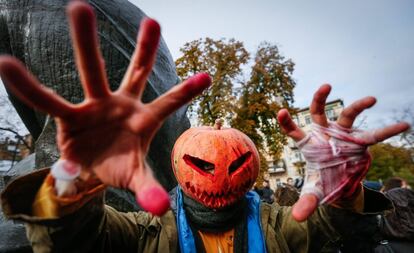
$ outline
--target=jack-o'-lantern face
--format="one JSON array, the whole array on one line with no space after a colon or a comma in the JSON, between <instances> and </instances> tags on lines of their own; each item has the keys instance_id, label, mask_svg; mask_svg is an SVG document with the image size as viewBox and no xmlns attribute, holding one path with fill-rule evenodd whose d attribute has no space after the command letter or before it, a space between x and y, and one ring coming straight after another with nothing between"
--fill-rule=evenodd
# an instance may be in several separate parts
<instances>
[{"instance_id":1,"label":"jack-o'-lantern face","mask_svg":"<svg viewBox=\"0 0 414 253\"><path fill-rule=\"evenodd\" d=\"M236 129L228 128L199 127L189 129L179 137L174 146L172 154L172 159L173 169L178 182L187 195L206 206L213 209L219 209L225 207L234 203L242 197L252 186L258 176L259 168L259 156L256 148L252 141L244 134Z\"/></svg>"}]
</instances>

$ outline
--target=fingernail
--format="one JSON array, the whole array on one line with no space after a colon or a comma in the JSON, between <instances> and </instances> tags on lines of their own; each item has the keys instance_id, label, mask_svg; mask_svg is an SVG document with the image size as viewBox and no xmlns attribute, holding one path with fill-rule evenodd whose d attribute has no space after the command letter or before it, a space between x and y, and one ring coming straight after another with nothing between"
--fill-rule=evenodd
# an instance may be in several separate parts
<instances>
[{"instance_id":1,"label":"fingernail","mask_svg":"<svg viewBox=\"0 0 414 253\"><path fill-rule=\"evenodd\" d=\"M170 206L170 202L169 197L166 191L160 187L151 187L140 192L136 195L136 199L139 205L145 210L157 216L161 216L168 210Z\"/></svg>"}]
</instances>

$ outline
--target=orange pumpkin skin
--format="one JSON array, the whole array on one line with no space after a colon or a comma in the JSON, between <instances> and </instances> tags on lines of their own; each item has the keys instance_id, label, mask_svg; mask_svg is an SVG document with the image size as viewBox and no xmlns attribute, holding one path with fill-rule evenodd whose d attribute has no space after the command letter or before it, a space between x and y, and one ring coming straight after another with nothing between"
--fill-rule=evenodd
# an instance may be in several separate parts
<instances>
[{"instance_id":1,"label":"orange pumpkin skin","mask_svg":"<svg viewBox=\"0 0 414 253\"><path fill-rule=\"evenodd\" d=\"M235 129L231 128L216 129L212 127L198 127L196 128L191 128L185 132L177 139L172 152L172 160L173 170L177 180L182 189L186 194L200 203L212 209L219 209L235 203L250 190L258 175L259 171L259 157L258 152L253 142L243 133Z\"/></svg>"}]
</instances>

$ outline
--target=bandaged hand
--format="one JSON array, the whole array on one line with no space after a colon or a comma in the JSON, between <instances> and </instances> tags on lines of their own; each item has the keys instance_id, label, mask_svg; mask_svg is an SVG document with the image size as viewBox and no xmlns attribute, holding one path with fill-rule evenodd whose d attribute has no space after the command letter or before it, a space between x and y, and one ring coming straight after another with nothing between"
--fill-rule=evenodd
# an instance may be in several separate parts
<instances>
[{"instance_id":1,"label":"bandaged hand","mask_svg":"<svg viewBox=\"0 0 414 253\"><path fill-rule=\"evenodd\" d=\"M353 129L346 129L335 123L328 123L328 127L323 127L316 124L312 124L312 130L307 136L296 144L304 156L306 161L306 175L301 192L301 196L308 194L314 194L321 204L334 202L340 198L344 198L351 197L360 185L361 180L364 178L370 165L371 159L367 149L370 144L376 143L373 132L365 132Z\"/></svg>"},{"instance_id":2,"label":"bandaged hand","mask_svg":"<svg viewBox=\"0 0 414 253\"><path fill-rule=\"evenodd\" d=\"M300 199L293 207L292 214L295 220L304 221L312 214L319 204L332 203L344 200L349 201L361 187L361 181L365 176L370 166L371 158L367 150L368 146L384 140L405 131L410 127L407 123L399 123L373 131L363 131L351 128L355 120L362 111L374 105L377 99L371 97L366 97L355 102L343 110L336 122L328 122L325 113L325 103L331 89L330 85L323 85L316 92L310 107L311 118L313 122L311 131L307 134L294 123L286 109L279 111L278 120L284 132L297 142L298 146L306 160L306 171L305 180Z\"/></svg>"},{"instance_id":3,"label":"bandaged hand","mask_svg":"<svg viewBox=\"0 0 414 253\"><path fill-rule=\"evenodd\" d=\"M200 74L189 79L149 103L142 103L141 98L155 59L160 37L160 28L157 22L148 18L142 21L135 51L132 56L130 65L118 90L114 91L110 90L103 60L99 47L95 15L91 6L82 1L71 1L67 9L70 25L76 63L86 100L79 104L71 104L41 84L26 70L24 65L15 58L8 56L0 56L0 75L8 89L28 105L40 111L46 112L55 118L57 129L57 143L62 159L78 165L81 169L79 175L84 182L96 177L104 184L133 191L140 206L156 215L162 215L169 207L169 198L166 192L153 176L152 172L145 159L153 137L167 117L209 86L211 81L207 74ZM63 189L56 189L63 195L74 194L77 190L74 186L71 178L61 174L54 174L63 185ZM159 159L169 159L167 156Z\"/></svg>"}]
</instances>

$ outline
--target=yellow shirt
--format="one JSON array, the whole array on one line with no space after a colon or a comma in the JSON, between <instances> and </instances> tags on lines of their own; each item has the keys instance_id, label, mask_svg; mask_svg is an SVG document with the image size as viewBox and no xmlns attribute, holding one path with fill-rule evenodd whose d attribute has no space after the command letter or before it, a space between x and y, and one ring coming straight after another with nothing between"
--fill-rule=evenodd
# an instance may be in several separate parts
<instances>
[{"instance_id":1,"label":"yellow shirt","mask_svg":"<svg viewBox=\"0 0 414 253\"><path fill-rule=\"evenodd\" d=\"M211 233L203 232L199 231L199 234L202 240L206 250L206 253L233 253L234 232L234 228L230 230L225 232L219 233Z\"/></svg>"}]
</instances>

